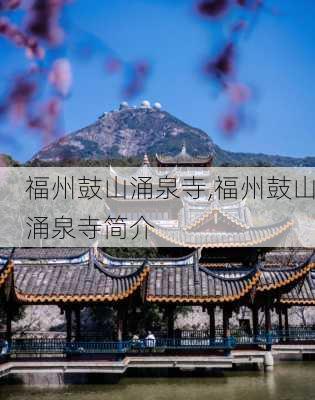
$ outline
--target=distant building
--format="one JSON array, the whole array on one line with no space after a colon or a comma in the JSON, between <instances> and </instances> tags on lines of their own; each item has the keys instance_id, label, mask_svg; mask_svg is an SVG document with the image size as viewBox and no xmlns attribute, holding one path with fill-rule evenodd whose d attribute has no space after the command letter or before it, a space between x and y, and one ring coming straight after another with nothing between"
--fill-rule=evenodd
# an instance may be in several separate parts
<instances>
[{"instance_id":1,"label":"distant building","mask_svg":"<svg viewBox=\"0 0 315 400\"><path fill-rule=\"evenodd\" d=\"M160 155L156 154L156 159L158 167L170 167L174 166L187 167L209 167L212 165L213 157L211 154L203 157L194 157L189 154L186 149L186 145L187 144L183 143L181 151L177 155L173 156Z\"/></svg>"}]
</instances>

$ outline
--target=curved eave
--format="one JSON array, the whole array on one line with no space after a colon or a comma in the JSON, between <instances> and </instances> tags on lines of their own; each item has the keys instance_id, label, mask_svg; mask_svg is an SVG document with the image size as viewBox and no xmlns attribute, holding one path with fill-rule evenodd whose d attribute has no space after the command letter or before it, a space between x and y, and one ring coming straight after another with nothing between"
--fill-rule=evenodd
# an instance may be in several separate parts
<instances>
[{"instance_id":1,"label":"curved eave","mask_svg":"<svg viewBox=\"0 0 315 400\"><path fill-rule=\"evenodd\" d=\"M315 263L313 262L308 262L310 263L303 264L303 266L297 268L293 268L291 273L284 279L282 279L277 282L275 282L267 284L261 284L257 286L257 291L261 292L265 292L273 290L281 289L282 288L293 284L305 277L310 270L315 267ZM270 272L275 272L271 270ZM278 271L281 272L281 270ZM262 274L264 273L263 271Z\"/></svg>"},{"instance_id":2,"label":"curved eave","mask_svg":"<svg viewBox=\"0 0 315 400\"><path fill-rule=\"evenodd\" d=\"M251 278L247 280L243 287L241 291L236 294L232 295L208 296L155 296L149 295L145 297L148 302L171 303L189 303L193 304L206 303L213 303L218 304L225 303L229 303L241 300L243 298L250 292L257 283L259 279L260 273L258 270Z\"/></svg>"},{"instance_id":3,"label":"curved eave","mask_svg":"<svg viewBox=\"0 0 315 400\"><path fill-rule=\"evenodd\" d=\"M13 272L14 264L12 260L9 260L2 269L0 273L0 288L3 286L12 273Z\"/></svg>"},{"instance_id":4,"label":"curved eave","mask_svg":"<svg viewBox=\"0 0 315 400\"><path fill-rule=\"evenodd\" d=\"M290 305L295 306L293 305L302 306L308 306L315 305L315 270L314 272L315 265L313 264L311 269L308 273L303 279L300 284L296 285L288 292L283 295L279 300L279 304Z\"/></svg>"},{"instance_id":5,"label":"curved eave","mask_svg":"<svg viewBox=\"0 0 315 400\"><path fill-rule=\"evenodd\" d=\"M240 271L242 270L228 269L214 270L204 267L199 264L199 270L204 273L208 276L218 279L222 281L232 282L243 281L249 281L255 276L256 276L258 272L260 276L260 270L258 270L256 266L250 269L251 270L246 270ZM235 274L236 270L238 272L239 276L231 276L231 274ZM243 272L243 275L240 275L241 272Z\"/></svg>"},{"instance_id":6,"label":"curved eave","mask_svg":"<svg viewBox=\"0 0 315 400\"><path fill-rule=\"evenodd\" d=\"M96 267L97 268L103 273L109 277L113 279L118 279L122 278L125 279L134 277L138 275L145 269L146 265L146 260L143 261L137 269L133 271L128 274L121 276L116 274L112 272L111 268L108 268L108 265L104 264L103 264L95 258L94 258L93 262Z\"/></svg>"},{"instance_id":7,"label":"curved eave","mask_svg":"<svg viewBox=\"0 0 315 400\"><path fill-rule=\"evenodd\" d=\"M4 258L8 260L11 257L14 262L19 263L28 263L41 262L43 261L47 262L51 262L55 260L62 263L69 262L77 262L89 254L89 248L29 248L15 248L11 256L7 256ZM75 249L71 255L67 255L64 251L65 249L69 250Z\"/></svg>"},{"instance_id":8,"label":"curved eave","mask_svg":"<svg viewBox=\"0 0 315 400\"><path fill-rule=\"evenodd\" d=\"M145 260L144 256L143 258L139 257L140 258L124 257L118 257L110 255L102 250L98 248L98 252L104 259L109 261L120 262L124 263L127 262L139 262L143 263ZM154 262L152 263L159 261L159 262L168 261L174 261L174 263L181 261L187 260L194 256L196 252L197 251L193 251L185 256L177 257L153 258L149 258L147 259L149 263ZM106 263L104 266L107 267ZM100 262L99 258L98 259Z\"/></svg>"},{"instance_id":9,"label":"curved eave","mask_svg":"<svg viewBox=\"0 0 315 400\"><path fill-rule=\"evenodd\" d=\"M240 233L225 233L227 240L214 242L204 240L203 242L190 242L186 240L181 240L177 238L172 237L168 232L159 228L155 228L148 225L148 230L150 231L162 239L179 247L184 247L193 248L197 247L212 248L242 247L258 247L265 243L278 237L288 231L293 225L293 221L287 221L282 224L278 224L276 227L272 227L272 231L268 233L265 231L270 230L269 227L251 228L246 230L246 232L252 232L256 234L257 238L249 240L235 240L235 236ZM223 234L219 231L218 236ZM204 235L206 234L202 233Z\"/></svg>"},{"instance_id":10,"label":"curved eave","mask_svg":"<svg viewBox=\"0 0 315 400\"><path fill-rule=\"evenodd\" d=\"M23 303L28 304L41 304L54 303L52 304L61 303L76 303L83 302L87 303L102 302L113 302L123 300L131 296L141 285L148 275L149 269L150 268L146 267L139 274L134 284L124 291L120 293L112 295L92 294L82 294L84 295L76 294L66 295L60 294L40 295L36 295L22 292L15 288L15 295L17 300Z\"/></svg>"},{"instance_id":11,"label":"curved eave","mask_svg":"<svg viewBox=\"0 0 315 400\"><path fill-rule=\"evenodd\" d=\"M179 152L179 154L173 157L172 156L166 157L168 156L163 156L156 154L156 160L159 164L164 165L162 164L169 165L179 165L179 166L187 164L188 165L192 164L196 165L200 164L204 164L208 165L212 163L213 159L212 155L207 156L209 157L199 158L194 158L191 156L185 154L183 157Z\"/></svg>"},{"instance_id":12,"label":"curved eave","mask_svg":"<svg viewBox=\"0 0 315 400\"><path fill-rule=\"evenodd\" d=\"M279 303L284 305L297 306L314 306L315 304L315 299L280 299Z\"/></svg>"},{"instance_id":13,"label":"curved eave","mask_svg":"<svg viewBox=\"0 0 315 400\"><path fill-rule=\"evenodd\" d=\"M156 178L165 177L164 173L160 175L156 173L158 172L157 171L156 167L152 167L148 165L143 165L139 167L131 174L133 175L129 176L124 176L120 174L111 166L109 167L110 169L110 175L112 179L120 185L133 186L133 184L131 181L132 177L138 177L147 176L152 178L152 179ZM176 173L177 169L175 168L174 167L172 171L168 172L167 176L170 178L176 178ZM130 167L127 169L134 169L137 167ZM152 182L153 187L154 186L155 182ZM156 185L158 185L158 182L156 182ZM121 168L125 168L123 167L118 167Z\"/></svg>"}]
</instances>

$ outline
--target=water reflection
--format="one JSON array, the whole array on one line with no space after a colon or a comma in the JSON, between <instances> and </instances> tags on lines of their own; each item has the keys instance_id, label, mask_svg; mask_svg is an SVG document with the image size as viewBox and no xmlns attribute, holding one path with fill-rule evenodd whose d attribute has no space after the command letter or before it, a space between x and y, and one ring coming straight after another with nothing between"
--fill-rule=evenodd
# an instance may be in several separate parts
<instances>
[{"instance_id":1,"label":"water reflection","mask_svg":"<svg viewBox=\"0 0 315 400\"><path fill-rule=\"evenodd\" d=\"M230 372L221 377L183 378L123 378L118 384L94 385L74 385L57 388L41 388L1 385L0 390L0 400L104 400L189 400L276 400L312 400L315 396L315 385L314 381L315 363L292 362L276 365L273 373L264 374L263 372Z\"/></svg>"}]
</instances>

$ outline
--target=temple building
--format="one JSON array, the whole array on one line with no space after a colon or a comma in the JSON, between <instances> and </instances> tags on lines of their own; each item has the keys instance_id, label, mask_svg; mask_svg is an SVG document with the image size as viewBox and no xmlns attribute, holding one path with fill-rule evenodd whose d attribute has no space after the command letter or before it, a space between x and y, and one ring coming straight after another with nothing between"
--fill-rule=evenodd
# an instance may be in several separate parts
<instances>
[{"instance_id":1,"label":"temple building","mask_svg":"<svg viewBox=\"0 0 315 400\"><path fill-rule=\"evenodd\" d=\"M153 242L160 243L167 247L177 246L188 248L248 247L273 246L284 241L293 223L290 219L286 218L268 225L255 226L250 210L244 201L222 202L215 191L211 175L205 173L212 164L212 156L198 157L193 157L188 154L184 144L181 152L174 156L156 156L156 165L166 168L168 178L175 180L177 191L185 195L167 198L158 197L150 200L135 198L128 191L133 176L124 176L121 170L110 167L111 178L119 196L113 196L106 200L108 209L111 214L127 218L130 223L136 221L142 214L152 222L153 227L148 227L153 237ZM152 177L153 186L157 185L158 179L165 177L166 172L152 167L146 154L142 166L132 173L135 177ZM188 185L192 178L192 172L196 178L201 174L206 189L195 198L188 194L189 190L194 191L194 187ZM185 168L193 166L200 169ZM185 178L188 183L186 188Z\"/></svg>"},{"instance_id":2,"label":"temple building","mask_svg":"<svg viewBox=\"0 0 315 400\"><path fill-rule=\"evenodd\" d=\"M294 305L315 306L315 255L311 249L273 249L266 247L274 238L283 236L292 226L292 221L284 221L266 226L254 227L249 210L243 201L223 207L216 201L206 205L202 200L191 204L188 200L178 202L179 226L167 226L163 221L163 212L167 212L167 208L158 215L151 214L153 219L161 224L152 230L153 234L164 240L171 248L173 244L180 246L181 256L174 249L173 256L161 256L154 258L114 257L98 246L87 248L30 248L0 249L0 300L7 314L6 325L6 338L10 343L12 336L12 310L24 305L57 305L65 316L67 342L83 340L84 335L81 329L81 309L98 304L111 305L116 311L116 326L114 334L117 341L131 338L134 332L130 332L127 325L129 308L133 302L139 305L156 304L167 314L167 339L182 338L182 333L174 331L174 315L178 306L200 306L208 312L209 320L207 337L213 341L219 336L225 339L231 337L230 318L244 305L251 313L251 320L246 339L251 344L264 340L267 345L272 331L271 313L276 312L278 316L278 332L281 338L289 333L288 309ZM188 155L184 146L180 154L172 158L156 156L158 165L174 168L178 166L211 166L212 157L194 158ZM219 335L215 310L222 312L222 327ZM147 170L151 166L146 156L141 168ZM119 210L119 200L113 200L109 207ZM259 313L264 315L264 324L259 322Z\"/></svg>"},{"instance_id":3,"label":"temple building","mask_svg":"<svg viewBox=\"0 0 315 400\"><path fill-rule=\"evenodd\" d=\"M156 157L156 162L158 167L172 167L176 166L185 167L211 167L213 160L213 155L211 154L201 157L194 157L188 154L185 142L182 146L181 152L174 156L170 156L160 155L156 154L155 159Z\"/></svg>"}]
</instances>

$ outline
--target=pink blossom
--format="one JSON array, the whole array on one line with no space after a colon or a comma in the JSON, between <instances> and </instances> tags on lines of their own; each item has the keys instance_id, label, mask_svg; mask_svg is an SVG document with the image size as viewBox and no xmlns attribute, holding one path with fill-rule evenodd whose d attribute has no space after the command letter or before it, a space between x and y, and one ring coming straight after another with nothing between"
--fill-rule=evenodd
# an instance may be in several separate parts
<instances>
[{"instance_id":1,"label":"pink blossom","mask_svg":"<svg viewBox=\"0 0 315 400\"><path fill-rule=\"evenodd\" d=\"M148 75L150 68L148 62L144 61L140 61L135 64L135 70L137 75L138 73L138 76L144 76Z\"/></svg>"},{"instance_id":2,"label":"pink blossom","mask_svg":"<svg viewBox=\"0 0 315 400\"><path fill-rule=\"evenodd\" d=\"M33 37L29 36L22 31L16 26L11 23L7 18L0 18L0 34L4 35L8 39L12 41L16 46L20 47L24 47L26 52L27 57L32 58L43 58L45 53L43 48L39 46L38 41Z\"/></svg>"},{"instance_id":3,"label":"pink blossom","mask_svg":"<svg viewBox=\"0 0 315 400\"><path fill-rule=\"evenodd\" d=\"M240 104L244 103L250 99L251 95L251 91L249 87L243 84L237 83L239 84L229 84L227 88L228 94L230 98L231 101L236 104Z\"/></svg>"},{"instance_id":4,"label":"pink blossom","mask_svg":"<svg viewBox=\"0 0 315 400\"><path fill-rule=\"evenodd\" d=\"M234 43L230 42L225 45L225 46L221 52L212 60L207 63L204 68L206 74L212 75L216 78L223 83L225 83L225 79L233 74L234 70L235 52Z\"/></svg>"},{"instance_id":5,"label":"pink blossom","mask_svg":"<svg viewBox=\"0 0 315 400\"><path fill-rule=\"evenodd\" d=\"M228 10L230 5L230 1L228 0L200 0L197 6L198 11L202 16L207 17L214 18L221 17Z\"/></svg>"},{"instance_id":6,"label":"pink blossom","mask_svg":"<svg viewBox=\"0 0 315 400\"><path fill-rule=\"evenodd\" d=\"M234 112L229 112L225 114L224 114L219 122L219 127L222 132L227 136L231 136L239 129L240 125L240 121L238 115Z\"/></svg>"},{"instance_id":7,"label":"pink blossom","mask_svg":"<svg viewBox=\"0 0 315 400\"><path fill-rule=\"evenodd\" d=\"M131 77L124 90L124 96L129 98L134 96L138 94L141 90L143 90L147 77L148 78L150 70L150 66L148 62L144 61L138 61L133 65L131 73Z\"/></svg>"},{"instance_id":8,"label":"pink blossom","mask_svg":"<svg viewBox=\"0 0 315 400\"><path fill-rule=\"evenodd\" d=\"M57 97L53 97L44 104L43 105L39 114L28 118L27 123L29 128L34 129L39 131L43 137L45 143L49 142L53 134L55 133L59 115L61 111L61 102Z\"/></svg>"},{"instance_id":9,"label":"pink blossom","mask_svg":"<svg viewBox=\"0 0 315 400\"><path fill-rule=\"evenodd\" d=\"M45 56L45 49L39 45L36 39L32 38L31 37L28 41L27 46L25 51L28 58L32 60L36 58L37 59L43 59Z\"/></svg>"},{"instance_id":10,"label":"pink blossom","mask_svg":"<svg viewBox=\"0 0 315 400\"><path fill-rule=\"evenodd\" d=\"M66 1L64 0L32 0L31 5L29 12L29 16L26 25L27 31L33 35L54 45L59 44L63 39L64 33L62 29L59 25L59 20L61 9Z\"/></svg>"},{"instance_id":11,"label":"pink blossom","mask_svg":"<svg viewBox=\"0 0 315 400\"><path fill-rule=\"evenodd\" d=\"M231 30L232 33L234 33L242 31L247 28L248 24L247 21L243 20L240 20L238 21L232 25Z\"/></svg>"},{"instance_id":12,"label":"pink blossom","mask_svg":"<svg viewBox=\"0 0 315 400\"><path fill-rule=\"evenodd\" d=\"M58 116L61 110L61 106L60 101L58 98L53 98L49 100L46 105L46 109L49 116L54 117L54 118Z\"/></svg>"},{"instance_id":13,"label":"pink blossom","mask_svg":"<svg viewBox=\"0 0 315 400\"><path fill-rule=\"evenodd\" d=\"M28 106L35 94L37 87L34 82L23 77L16 80L7 100L10 114L13 121L24 119L26 116Z\"/></svg>"},{"instance_id":14,"label":"pink blossom","mask_svg":"<svg viewBox=\"0 0 315 400\"><path fill-rule=\"evenodd\" d=\"M122 64L120 60L116 58L111 58L107 60L105 64L106 71L109 73L115 73L119 71L122 67Z\"/></svg>"},{"instance_id":15,"label":"pink blossom","mask_svg":"<svg viewBox=\"0 0 315 400\"><path fill-rule=\"evenodd\" d=\"M67 58L62 58L56 60L53 64L52 68L49 74L49 81L62 96L68 96L69 92L72 85L72 76L71 65Z\"/></svg>"},{"instance_id":16,"label":"pink blossom","mask_svg":"<svg viewBox=\"0 0 315 400\"><path fill-rule=\"evenodd\" d=\"M0 0L0 10L13 10L19 7L21 3L21 0Z\"/></svg>"},{"instance_id":17,"label":"pink blossom","mask_svg":"<svg viewBox=\"0 0 315 400\"><path fill-rule=\"evenodd\" d=\"M240 7L244 7L253 10L255 10L263 4L263 0L236 0L237 3Z\"/></svg>"}]
</instances>

